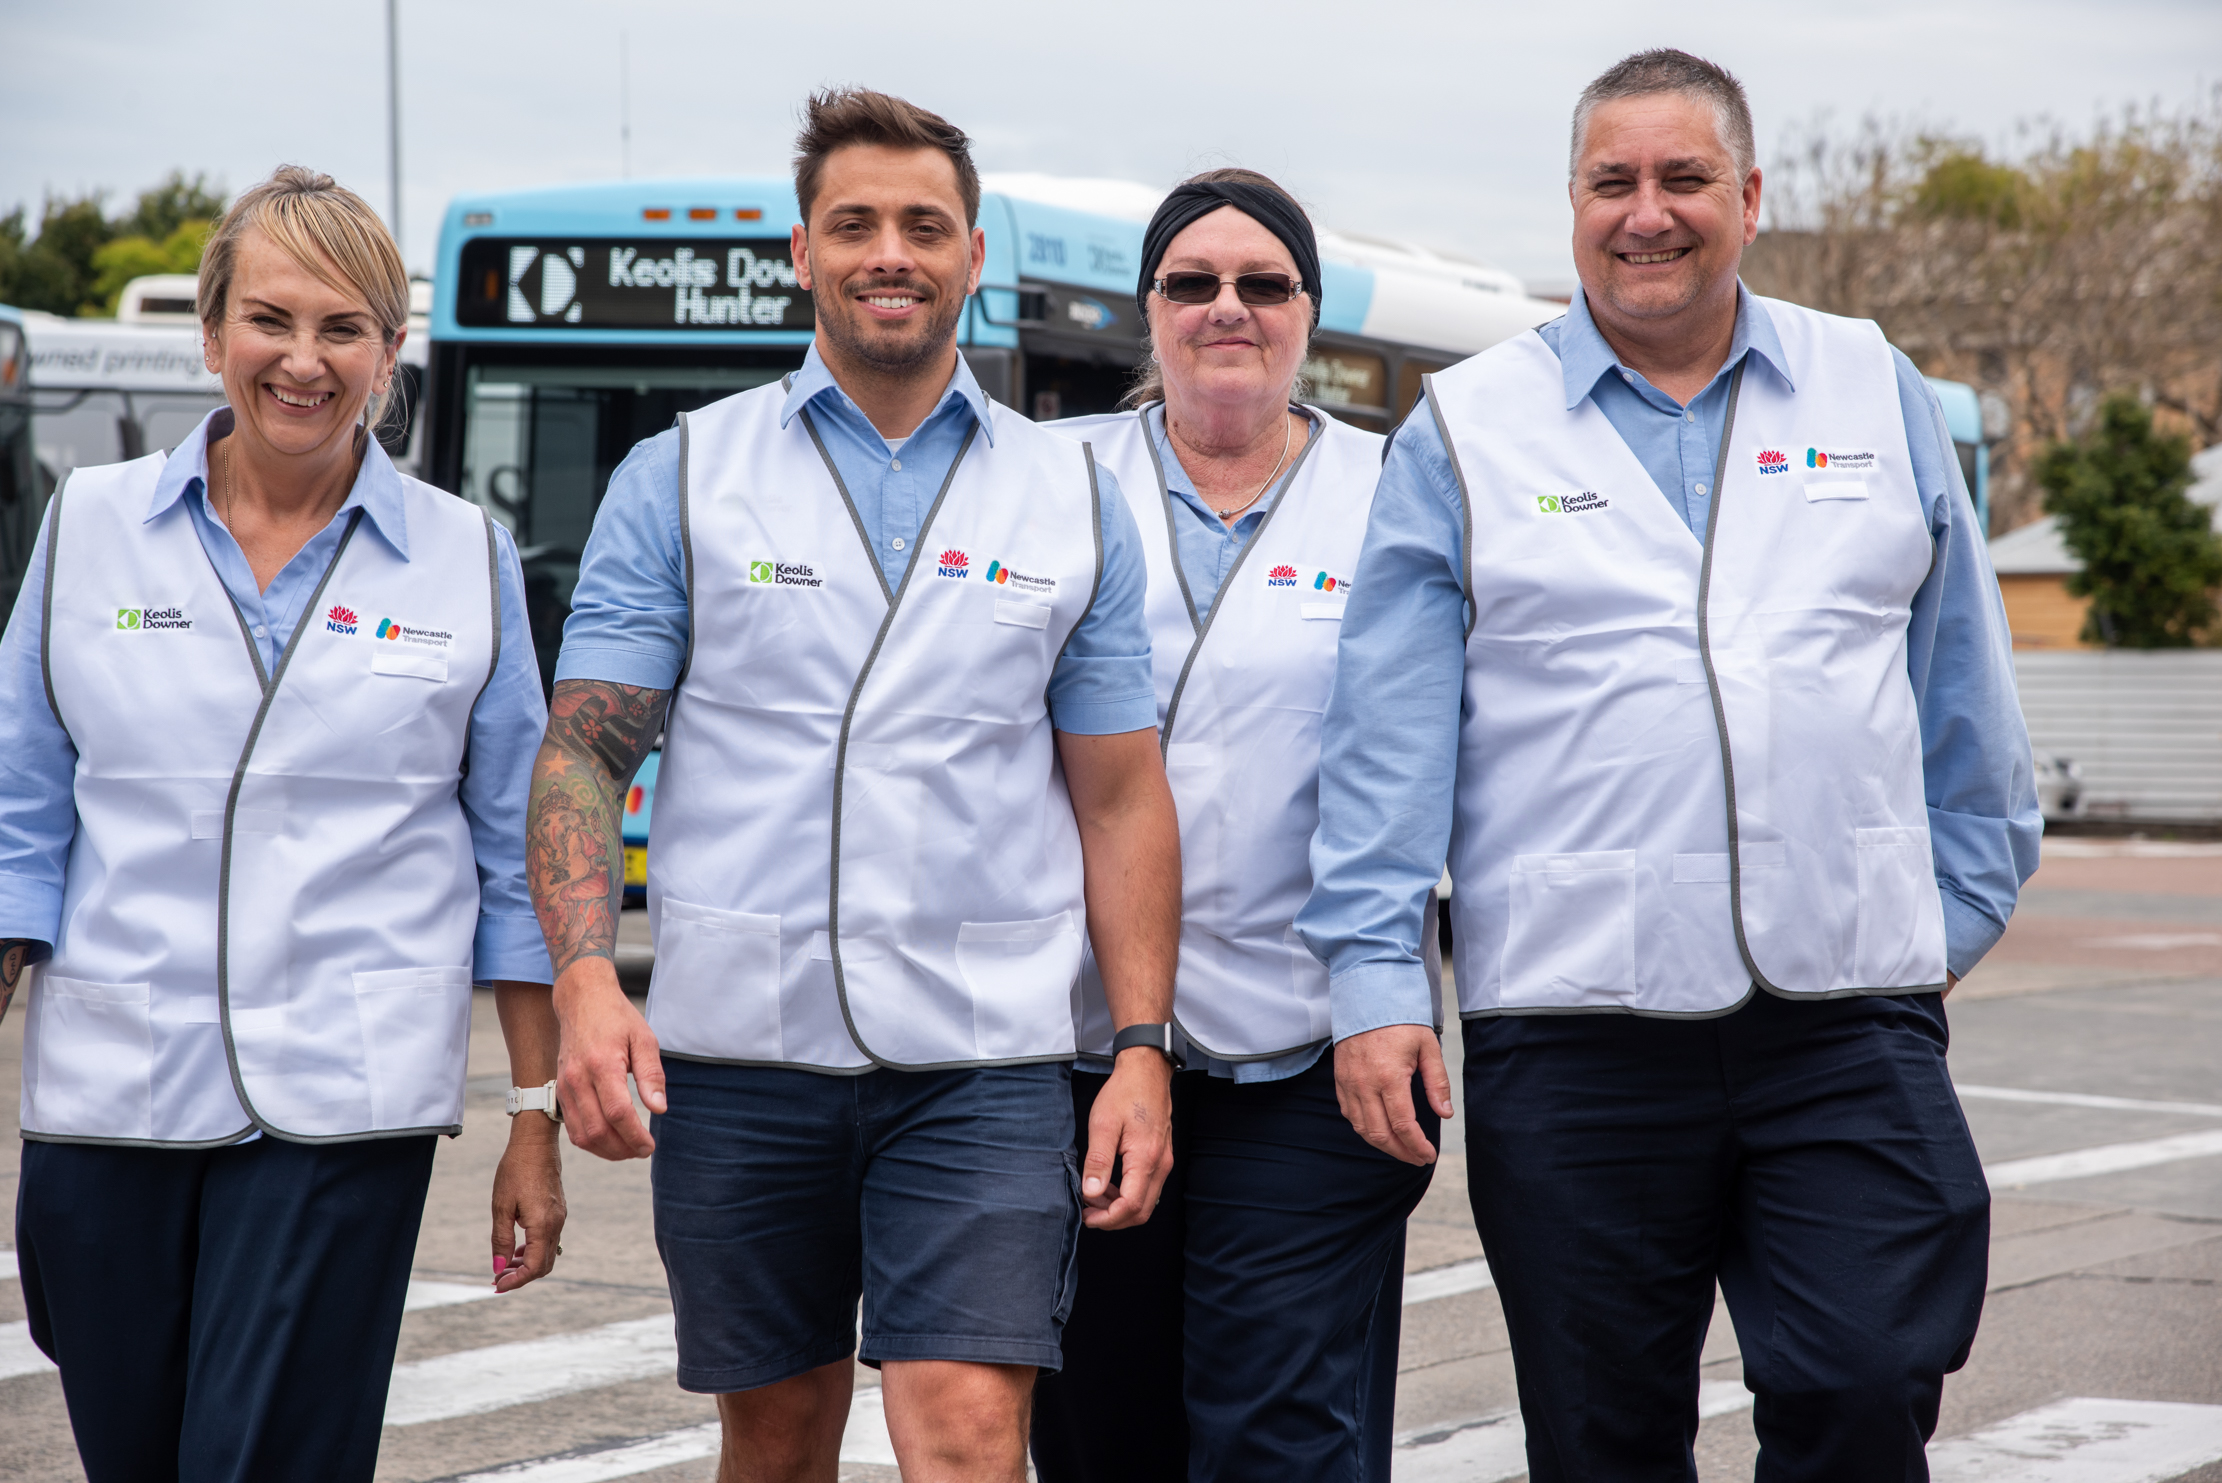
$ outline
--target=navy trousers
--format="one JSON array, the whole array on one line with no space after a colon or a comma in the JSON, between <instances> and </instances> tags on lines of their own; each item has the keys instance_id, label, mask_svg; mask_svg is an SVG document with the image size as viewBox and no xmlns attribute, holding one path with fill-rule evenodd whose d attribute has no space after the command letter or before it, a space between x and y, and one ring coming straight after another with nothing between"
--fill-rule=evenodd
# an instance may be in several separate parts
<instances>
[{"instance_id":1,"label":"navy trousers","mask_svg":"<svg viewBox=\"0 0 2222 1483\"><path fill-rule=\"evenodd\" d=\"M278 1480L367 1483L374 1475L387 1390L433 1157L434 1136L309 1145L267 1138L214 1150L177 1150L24 1142L15 1236L31 1337L57 1365L88 1483L274 1483Z\"/></svg>"},{"instance_id":2,"label":"navy trousers","mask_svg":"<svg viewBox=\"0 0 2222 1483\"><path fill-rule=\"evenodd\" d=\"M1176 1077L1176 1178L1182 1181L1147 1225L1134 1231L1082 1233L1078 1301L1064 1336L1065 1371L1038 1385L1033 1440L1037 1471L1045 1483L1181 1479L1205 1483L1387 1483L1392 1440L1406 1219L1427 1188L1433 1170L1404 1164L1364 1144L1339 1112L1330 1053L1298 1077L1247 1085L1193 1071ZM1080 1128L1103 1078L1075 1076ZM1423 1122L1431 1139L1440 1131L1421 1101Z\"/></svg>"},{"instance_id":3,"label":"navy trousers","mask_svg":"<svg viewBox=\"0 0 2222 1483\"><path fill-rule=\"evenodd\" d=\"M1495 1017L1464 1022L1469 1194L1509 1325L1533 1483L1695 1482L1698 1364L1718 1281L1737 1333L1759 1441L1758 1483L1926 1480L1925 1445L1936 1424L1943 1375L1964 1364L1976 1330L1987 1274L1988 1188L1946 1069L1947 1028L1939 995L1792 1002L1762 992L1733 1014L1698 1021L1598 1015Z\"/></svg>"}]
</instances>

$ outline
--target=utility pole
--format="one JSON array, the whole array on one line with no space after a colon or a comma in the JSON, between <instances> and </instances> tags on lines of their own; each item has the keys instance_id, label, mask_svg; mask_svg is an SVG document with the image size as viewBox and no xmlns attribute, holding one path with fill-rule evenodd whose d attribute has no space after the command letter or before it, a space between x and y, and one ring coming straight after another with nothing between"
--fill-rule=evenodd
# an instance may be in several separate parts
<instances>
[{"instance_id":1,"label":"utility pole","mask_svg":"<svg viewBox=\"0 0 2222 1483\"><path fill-rule=\"evenodd\" d=\"M402 242L402 207L401 118L399 68L398 0L387 0L389 147L390 228L398 245Z\"/></svg>"}]
</instances>

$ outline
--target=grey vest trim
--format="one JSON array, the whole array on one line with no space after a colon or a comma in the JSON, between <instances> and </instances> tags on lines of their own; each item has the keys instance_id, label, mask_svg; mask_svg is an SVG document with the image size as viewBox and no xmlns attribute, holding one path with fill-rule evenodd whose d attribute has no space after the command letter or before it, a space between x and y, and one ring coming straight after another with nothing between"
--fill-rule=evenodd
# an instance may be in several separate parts
<instances>
[{"instance_id":1,"label":"grey vest trim","mask_svg":"<svg viewBox=\"0 0 2222 1483\"><path fill-rule=\"evenodd\" d=\"M471 709L473 713L496 674L500 663L502 636L501 588L497 538L490 514L482 508L480 512L484 526L487 546L490 612L491 656L486 678L473 700ZM466 771L468 748L466 740ZM313 607L308 611L313 616Z\"/></svg>"},{"instance_id":2,"label":"grey vest trim","mask_svg":"<svg viewBox=\"0 0 2222 1483\"><path fill-rule=\"evenodd\" d=\"M67 485L74 473L74 468L63 479L51 498L48 516L47 547L42 600L41 666L45 695L51 711L67 736L68 728L60 713L52 678L51 649L52 614L61 507Z\"/></svg>"},{"instance_id":3,"label":"grey vest trim","mask_svg":"<svg viewBox=\"0 0 2222 1483\"><path fill-rule=\"evenodd\" d=\"M356 508L322 576L308 600L273 673L264 680L262 698L232 778L225 805L218 890L217 957L218 997L226 1057L236 1096L258 1129L271 1136L304 1143L356 1141L370 1135L362 1133L314 1137L285 1132L268 1123L254 1107L239 1067L228 996L229 894L236 809L244 778L261 731L289 664L321 605L321 597L362 520L362 508ZM262 668L259 652L254 655L258 674ZM433 1133L445 1129L413 1130Z\"/></svg>"},{"instance_id":4,"label":"grey vest trim","mask_svg":"<svg viewBox=\"0 0 2222 1483\"><path fill-rule=\"evenodd\" d=\"M865 527L855 503L807 408L799 415L848 512L884 598L892 605L897 599L897 594L891 590L870 534ZM944 495L955 472L980 425L976 421L951 465L951 472L940 493ZM915 549L912 561L906 565L904 579L906 586L910 570L918 563ZM922 525L917 538L918 548L922 550L927 527ZM941 494L937 494L934 510L939 508ZM929 512L927 524L932 520Z\"/></svg>"},{"instance_id":5,"label":"grey vest trim","mask_svg":"<svg viewBox=\"0 0 2222 1483\"><path fill-rule=\"evenodd\" d=\"M901 600L921 564L917 553L927 548L927 536L981 427L977 420L968 431L919 530L916 549L889 601L889 606L851 690L844 709L837 744L832 812L827 936L839 1002L845 1026L854 1044L878 1066L912 1071L1024 1062L963 1061L923 1064L898 1063L882 1057L866 1044L857 1028L848 1001L839 930L841 827L847 749L859 698L900 608ZM865 542L866 554L885 591L885 578L855 508L813 426L810 432ZM805 423L809 427L809 413L803 412ZM1067 1056L1031 1059L1071 1059Z\"/></svg>"},{"instance_id":6,"label":"grey vest trim","mask_svg":"<svg viewBox=\"0 0 2222 1483\"><path fill-rule=\"evenodd\" d=\"M1143 442L1150 458L1157 483L1176 582L1191 620L1192 628L1200 633L1203 626L1180 559L1176 519L1162 462L1149 426L1147 405L1137 411Z\"/></svg>"},{"instance_id":7,"label":"grey vest trim","mask_svg":"<svg viewBox=\"0 0 2222 1483\"><path fill-rule=\"evenodd\" d=\"M673 683L674 692L682 685L690 672L695 649L696 618L695 585L695 565L691 539L690 466L690 430L687 414L682 412L677 415L677 428L679 433L678 500L684 588L688 618L686 645L680 670Z\"/></svg>"},{"instance_id":8,"label":"grey vest trim","mask_svg":"<svg viewBox=\"0 0 2222 1483\"><path fill-rule=\"evenodd\" d=\"M1433 387L1434 377L1431 373L1422 377L1423 392L1458 486L1461 504L1464 549L1460 572L1467 603L1467 618L1462 638L1469 638L1478 618L1478 604L1474 597L1473 564L1474 532L1473 503L1457 450Z\"/></svg>"}]
</instances>

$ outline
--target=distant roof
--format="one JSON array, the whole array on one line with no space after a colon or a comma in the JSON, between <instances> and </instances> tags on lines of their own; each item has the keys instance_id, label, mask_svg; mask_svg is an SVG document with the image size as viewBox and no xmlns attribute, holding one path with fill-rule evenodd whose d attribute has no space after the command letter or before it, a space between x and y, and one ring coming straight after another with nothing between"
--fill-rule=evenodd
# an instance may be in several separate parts
<instances>
[{"instance_id":1,"label":"distant roof","mask_svg":"<svg viewBox=\"0 0 2222 1483\"><path fill-rule=\"evenodd\" d=\"M1995 571L2001 575L2065 575L2081 570L2082 563L2066 548L2055 517L2047 516L1990 540L1988 549ZM2188 496L2213 510L2216 529L2222 532L2222 444L2193 455L2191 462L2195 480Z\"/></svg>"}]
</instances>

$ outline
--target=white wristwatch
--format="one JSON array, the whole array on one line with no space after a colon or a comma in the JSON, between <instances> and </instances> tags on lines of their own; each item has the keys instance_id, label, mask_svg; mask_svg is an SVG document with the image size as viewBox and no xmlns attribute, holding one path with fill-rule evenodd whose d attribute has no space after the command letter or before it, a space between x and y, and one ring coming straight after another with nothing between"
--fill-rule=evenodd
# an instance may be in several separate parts
<instances>
[{"instance_id":1,"label":"white wristwatch","mask_svg":"<svg viewBox=\"0 0 2222 1483\"><path fill-rule=\"evenodd\" d=\"M561 1110L556 1094L556 1083L552 1079L542 1086L529 1088L509 1087L506 1100L506 1112L512 1118L525 1111L540 1111L547 1115L550 1120L559 1124L563 1121Z\"/></svg>"}]
</instances>

